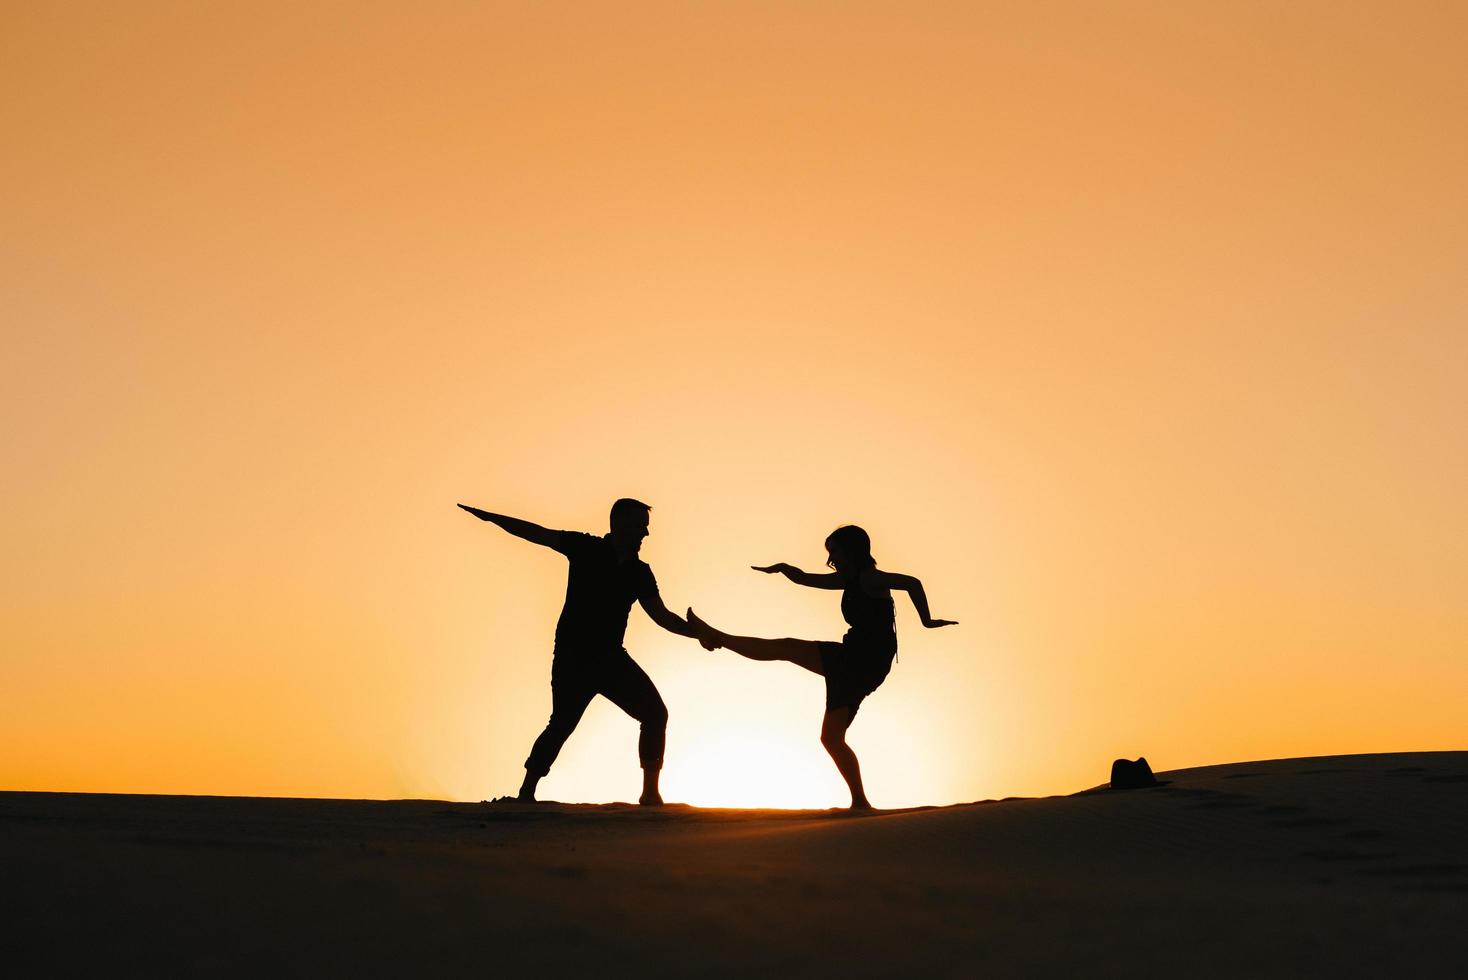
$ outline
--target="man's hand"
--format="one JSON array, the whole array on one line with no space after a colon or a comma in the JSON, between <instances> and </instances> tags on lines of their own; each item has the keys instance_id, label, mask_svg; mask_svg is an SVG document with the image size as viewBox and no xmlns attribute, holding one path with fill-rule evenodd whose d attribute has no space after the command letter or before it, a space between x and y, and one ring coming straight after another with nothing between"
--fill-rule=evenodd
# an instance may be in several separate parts
<instances>
[{"instance_id":1,"label":"man's hand","mask_svg":"<svg viewBox=\"0 0 1468 980\"><path fill-rule=\"evenodd\" d=\"M924 621L923 625L928 628L937 628L945 626L957 625L957 621L942 620L936 619Z\"/></svg>"},{"instance_id":2,"label":"man's hand","mask_svg":"<svg viewBox=\"0 0 1468 980\"><path fill-rule=\"evenodd\" d=\"M456 505L481 520L488 521L491 519L489 512L467 505L461 504Z\"/></svg>"},{"instance_id":3,"label":"man's hand","mask_svg":"<svg viewBox=\"0 0 1468 980\"><path fill-rule=\"evenodd\" d=\"M795 570L791 565L784 563L778 563L767 566L751 566L751 569L769 574L777 573L782 574L788 574Z\"/></svg>"},{"instance_id":4,"label":"man's hand","mask_svg":"<svg viewBox=\"0 0 1468 980\"><path fill-rule=\"evenodd\" d=\"M716 631L696 615L690 607L686 611L685 621L691 633L700 643L706 651L713 651L718 649L722 646L718 641Z\"/></svg>"}]
</instances>

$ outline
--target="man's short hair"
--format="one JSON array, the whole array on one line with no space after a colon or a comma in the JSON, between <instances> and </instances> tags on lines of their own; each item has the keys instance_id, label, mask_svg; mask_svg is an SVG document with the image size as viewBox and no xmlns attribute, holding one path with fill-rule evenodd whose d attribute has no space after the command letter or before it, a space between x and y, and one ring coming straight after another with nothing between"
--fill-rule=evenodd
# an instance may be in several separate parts
<instances>
[{"instance_id":1,"label":"man's short hair","mask_svg":"<svg viewBox=\"0 0 1468 980\"><path fill-rule=\"evenodd\" d=\"M632 498L620 498L612 505L610 513L610 523L615 524L628 517L649 514L651 510L651 506Z\"/></svg>"}]
</instances>

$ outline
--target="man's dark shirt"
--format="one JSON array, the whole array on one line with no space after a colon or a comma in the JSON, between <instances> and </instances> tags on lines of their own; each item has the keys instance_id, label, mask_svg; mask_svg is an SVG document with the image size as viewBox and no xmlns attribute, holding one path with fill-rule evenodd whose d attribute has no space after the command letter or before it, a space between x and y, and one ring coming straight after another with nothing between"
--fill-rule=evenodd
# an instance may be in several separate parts
<instances>
[{"instance_id":1,"label":"man's dark shirt","mask_svg":"<svg viewBox=\"0 0 1468 980\"><path fill-rule=\"evenodd\" d=\"M570 560L566 597L555 634L557 652L582 657L621 649L632 602L657 594L657 585L650 566L635 557L619 563L612 543L606 538L573 531L560 531L554 548Z\"/></svg>"}]
</instances>

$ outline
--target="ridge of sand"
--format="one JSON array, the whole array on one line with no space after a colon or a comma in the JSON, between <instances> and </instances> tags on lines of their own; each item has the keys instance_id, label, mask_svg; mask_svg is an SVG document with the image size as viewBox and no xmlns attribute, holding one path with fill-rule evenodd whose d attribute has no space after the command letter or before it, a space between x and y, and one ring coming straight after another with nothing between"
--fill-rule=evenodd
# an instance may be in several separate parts
<instances>
[{"instance_id":1,"label":"ridge of sand","mask_svg":"<svg viewBox=\"0 0 1468 980\"><path fill-rule=\"evenodd\" d=\"M366 801L0 793L0 920L9 923L8 958L49 975L389 973L530 970L549 974L744 975L757 971L853 976L928 973L945 976L1303 976L1455 975L1468 969L1459 933L1468 905L1468 751L1284 759L1174 770L1163 787L839 816L826 811L761 811L607 805Z\"/></svg>"}]
</instances>

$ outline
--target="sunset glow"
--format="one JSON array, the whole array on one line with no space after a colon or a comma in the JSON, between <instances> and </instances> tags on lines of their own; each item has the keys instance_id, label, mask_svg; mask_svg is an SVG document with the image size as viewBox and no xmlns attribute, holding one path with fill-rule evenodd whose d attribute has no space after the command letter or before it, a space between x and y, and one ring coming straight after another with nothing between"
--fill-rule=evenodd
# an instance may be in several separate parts
<instances>
[{"instance_id":1,"label":"sunset glow","mask_svg":"<svg viewBox=\"0 0 1468 980\"><path fill-rule=\"evenodd\" d=\"M670 608L746 634L839 639L839 598L749 570L777 560L820 571L825 534L848 521L868 528L881 567L920 576L946 629L926 630L899 600L900 660L850 731L877 807L1069 792L1104 781L1112 758L1146 754L1158 769L1310 754L1463 748L1468 704L1468 277L1468 4L640 3L625 4L10 4L0 34L0 322L4 322L0 619L0 789L472 799L510 794L549 709L551 637L565 587L565 559L464 516L459 500L557 528L603 533L611 500L632 495L654 506L644 551ZM670 708L664 796L705 806L841 806L844 787L819 743L821 680L787 664L755 664L662 631L634 608L626 643ZM598 802L636 797L636 723L597 701L542 786L545 798Z\"/></svg>"}]
</instances>

